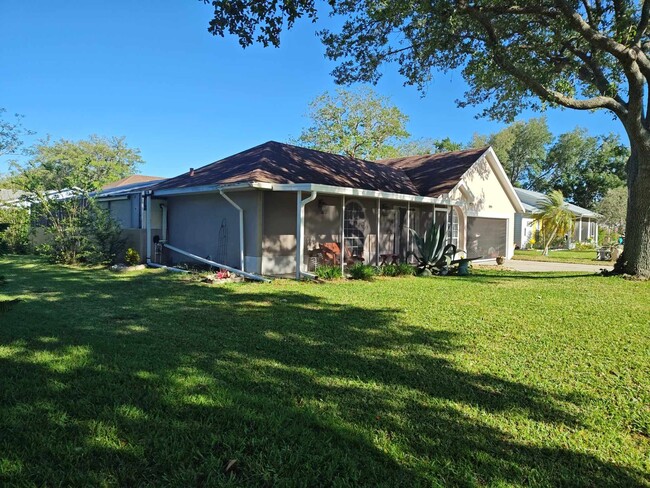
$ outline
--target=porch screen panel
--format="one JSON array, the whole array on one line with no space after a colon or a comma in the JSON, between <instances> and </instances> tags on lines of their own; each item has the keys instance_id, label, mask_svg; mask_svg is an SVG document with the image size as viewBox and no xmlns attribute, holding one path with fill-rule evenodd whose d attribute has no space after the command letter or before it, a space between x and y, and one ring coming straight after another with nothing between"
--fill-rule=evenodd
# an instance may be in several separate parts
<instances>
[{"instance_id":1,"label":"porch screen panel","mask_svg":"<svg viewBox=\"0 0 650 488\"><path fill-rule=\"evenodd\" d=\"M359 202L353 201L346 204L345 213L344 225L345 241L345 245L353 256L364 257L365 232L366 220L365 211L363 207Z\"/></svg>"},{"instance_id":2,"label":"porch screen panel","mask_svg":"<svg viewBox=\"0 0 650 488\"><path fill-rule=\"evenodd\" d=\"M467 217L467 245L468 257L473 258L473 257L494 258L498 256L505 256L506 252L507 232L507 220L502 219Z\"/></svg>"}]
</instances>

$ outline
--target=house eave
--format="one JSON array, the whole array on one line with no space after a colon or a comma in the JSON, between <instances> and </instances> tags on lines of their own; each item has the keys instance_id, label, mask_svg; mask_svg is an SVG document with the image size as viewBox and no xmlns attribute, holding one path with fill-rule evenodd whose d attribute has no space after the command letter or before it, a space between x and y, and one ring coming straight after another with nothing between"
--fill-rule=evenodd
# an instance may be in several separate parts
<instances>
[{"instance_id":1,"label":"house eave","mask_svg":"<svg viewBox=\"0 0 650 488\"><path fill-rule=\"evenodd\" d=\"M217 193L221 191L241 191L254 189L281 192L317 192L321 194L340 195L362 197L437 205L459 205L460 201L452 199L447 196L431 197L390 192L318 184L304 183L281 184L258 182L248 182L225 185L208 185L185 188L177 188L158 190L154 190L152 195L161 197L205 193Z\"/></svg>"}]
</instances>

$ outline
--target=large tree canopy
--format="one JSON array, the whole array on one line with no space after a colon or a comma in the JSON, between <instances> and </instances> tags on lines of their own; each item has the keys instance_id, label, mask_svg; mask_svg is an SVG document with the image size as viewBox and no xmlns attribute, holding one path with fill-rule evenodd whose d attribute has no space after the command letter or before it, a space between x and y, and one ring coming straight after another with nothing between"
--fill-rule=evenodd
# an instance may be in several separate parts
<instances>
[{"instance_id":1,"label":"large tree canopy","mask_svg":"<svg viewBox=\"0 0 650 488\"><path fill-rule=\"evenodd\" d=\"M397 155L395 144L409 136L405 128L408 117L403 113L386 98L378 95L370 87L357 90L338 89L334 95L326 92L318 96L310 103L309 110L310 126L304 130L295 142L303 146L329 152L363 159L374 160Z\"/></svg>"},{"instance_id":2,"label":"large tree canopy","mask_svg":"<svg viewBox=\"0 0 650 488\"><path fill-rule=\"evenodd\" d=\"M52 190L56 191L75 188L85 192L96 190L106 184L134 174L138 166L143 162L139 150L128 146L123 137L114 137L108 138L92 135L87 140L71 141L63 139L53 142L48 139L42 141L34 146L31 158L24 164L13 163L11 177L15 185L30 193Z\"/></svg>"},{"instance_id":3,"label":"large tree canopy","mask_svg":"<svg viewBox=\"0 0 650 488\"><path fill-rule=\"evenodd\" d=\"M614 0L579 1L565 0L437 0L406 2L375 0L329 0L330 12L345 19L339 32L321 32L328 57L339 62L333 73L338 82L377 81L382 63L396 62L408 83L424 87L434 71L460 69L469 87L460 105L484 105L483 115L509 121L523 109L542 109L549 105L581 110L606 109L621 121L630 140L631 156L628 165L629 196L624 270L635 275L650 277L650 112L647 108L647 87L650 81L650 38L648 32L650 1ZM235 34L243 46L257 42L279 46L281 31L301 17L316 18L316 0L205 0L214 6L214 15L209 28L214 35Z\"/></svg>"},{"instance_id":4,"label":"large tree canopy","mask_svg":"<svg viewBox=\"0 0 650 488\"><path fill-rule=\"evenodd\" d=\"M517 121L509 125L502 130L487 137L475 135L470 143L473 147L492 146L512 183L521 187L528 187L530 181L543 169L547 151L547 147L552 141L553 137L549 129L545 118L541 117L527 121Z\"/></svg>"},{"instance_id":5,"label":"large tree canopy","mask_svg":"<svg viewBox=\"0 0 650 488\"><path fill-rule=\"evenodd\" d=\"M600 201L609 190L625 184L626 176L626 163L629 156L629 149L621 143L617 135L611 134L604 136L590 136L584 128L576 128L575 130L560 135L549 150L542 171L531 180L531 188L540 191L560 190L568 200L583 207L591 208Z\"/></svg>"}]
</instances>

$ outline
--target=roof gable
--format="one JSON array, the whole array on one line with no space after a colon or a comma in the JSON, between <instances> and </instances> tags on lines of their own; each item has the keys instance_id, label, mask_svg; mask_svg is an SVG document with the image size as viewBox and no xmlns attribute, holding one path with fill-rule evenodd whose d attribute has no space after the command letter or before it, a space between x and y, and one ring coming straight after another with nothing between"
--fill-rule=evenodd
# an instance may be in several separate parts
<instances>
[{"instance_id":1,"label":"roof gable","mask_svg":"<svg viewBox=\"0 0 650 488\"><path fill-rule=\"evenodd\" d=\"M482 148L441 153L388 159L377 161L381 164L404 171L422 196L436 197L447 194L457 186L467 171L484 155L488 148Z\"/></svg>"}]
</instances>

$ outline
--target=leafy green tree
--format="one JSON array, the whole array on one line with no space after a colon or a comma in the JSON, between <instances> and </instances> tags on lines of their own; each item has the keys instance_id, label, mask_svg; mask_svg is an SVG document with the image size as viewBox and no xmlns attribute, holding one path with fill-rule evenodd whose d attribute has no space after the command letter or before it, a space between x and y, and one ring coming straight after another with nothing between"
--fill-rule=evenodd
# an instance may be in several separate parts
<instances>
[{"instance_id":1,"label":"leafy green tree","mask_svg":"<svg viewBox=\"0 0 650 488\"><path fill-rule=\"evenodd\" d=\"M34 134L34 132L25 128L22 124L23 115L15 114L13 121L5 119L6 109L0 107L0 158L7 156L20 156L26 154L28 150L24 145L24 137L29 136ZM8 174L0 174L0 188L4 188L13 186L12 182Z\"/></svg>"},{"instance_id":2,"label":"leafy green tree","mask_svg":"<svg viewBox=\"0 0 650 488\"><path fill-rule=\"evenodd\" d=\"M527 188L531 179L543 169L548 146L552 141L553 137L549 129L545 117L531 119L527 121L517 121L509 125L500 131L489 136L474 135L471 143L472 147L492 146L509 178L514 185Z\"/></svg>"},{"instance_id":3,"label":"leafy green tree","mask_svg":"<svg viewBox=\"0 0 650 488\"><path fill-rule=\"evenodd\" d=\"M563 195L560 191L554 190L548 194L546 198L540 203L539 211L533 214L534 221L541 223L541 231L544 242L544 246L543 255L548 255L549 247L556 237L572 233L574 222L574 216L565 203Z\"/></svg>"},{"instance_id":4,"label":"leafy green tree","mask_svg":"<svg viewBox=\"0 0 650 488\"><path fill-rule=\"evenodd\" d=\"M19 155L24 154L24 137L35 133L23 127L22 122L23 116L15 113L13 121L3 119L7 109L1 108L0 107L0 157L10 155Z\"/></svg>"},{"instance_id":5,"label":"leafy green tree","mask_svg":"<svg viewBox=\"0 0 650 488\"><path fill-rule=\"evenodd\" d=\"M608 190L602 199L598 204L596 208L599 213L603 216L603 223L621 233L625 233L625 222L627 210L627 204L628 192L626 186L622 186Z\"/></svg>"},{"instance_id":6,"label":"leafy green tree","mask_svg":"<svg viewBox=\"0 0 650 488\"><path fill-rule=\"evenodd\" d=\"M406 142L399 145L396 149L399 156L407 156L431 154L456 151L460 150L464 148L463 144L453 141L448 137L441 139L424 138L406 141Z\"/></svg>"},{"instance_id":7,"label":"leafy green tree","mask_svg":"<svg viewBox=\"0 0 650 488\"><path fill-rule=\"evenodd\" d=\"M528 187L537 191L546 192L552 189L560 190L569 201L586 208L591 208L604 197L608 190L624 185L626 180L626 164L629 157L629 149L621 143L617 135L611 134L604 136L588 136L586 129L578 128L572 131L559 136L549 151L543 168L531 175Z\"/></svg>"},{"instance_id":8,"label":"leafy green tree","mask_svg":"<svg viewBox=\"0 0 650 488\"><path fill-rule=\"evenodd\" d=\"M119 225L98 205L93 196L93 192L108 183L132 174L142 161L139 150L128 147L123 138L103 138L92 135L88 140L75 142L61 140L53 143L46 139L34 147L32 159L23 164L14 163L12 167L12 179L19 188L24 190L31 205L33 218L42 222L49 237L47 244L40 249L56 262L69 263L83 262L102 263L112 260L120 250Z\"/></svg>"},{"instance_id":9,"label":"leafy green tree","mask_svg":"<svg viewBox=\"0 0 650 488\"><path fill-rule=\"evenodd\" d=\"M424 88L431 78L432 70L460 70L468 86L460 106L483 105L481 115L508 121L525 109L542 110L549 106L581 110L606 110L620 121L628 137L631 153L628 163L628 200L625 272L650 278L650 118L647 87L650 81L650 2L626 0L571 1L567 0L488 0L440 0L405 2L388 2L377 0L330 0L330 13L342 19L340 30L320 32L328 57L339 62L333 73L338 83L376 82L383 63L396 62L407 83ZM281 31L303 17L315 20L321 3L311 0L251 1L209 0L215 11L208 30L214 35L235 34L244 47L256 42L279 47Z\"/></svg>"},{"instance_id":10,"label":"leafy green tree","mask_svg":"<svg viewBox=\"0 0 650 488\"><path fill-rule=\"evenodd\" d=\"M47 138L34 146L32 157L23 164L15 163L11 164L11 176L17 186L27 191L56 191L75 188L85 192L96 190L107 184L135 173L142 160L139 149L131 148L126 144L125 139L116 137L108 138L92 135L87 140L71 141L63 139L53 142Z\"/></svg>"},{"instance_id":11,"label":"leafy green tree","mask_svg":"<svg viewBox=\"0 0 650 488\"><path fill-rule=\"evenodd\" d=\"M404 114L386 98L380 96L368 87L357 90L338 89L334 95L326 92L319 96L310 103L309 117L312 125L305 129L295 142L300 145L324 151L361 159L374 160L397 155L396 143L410 135L405 128L408 117Z\"/></svg>"}]
</instances>

